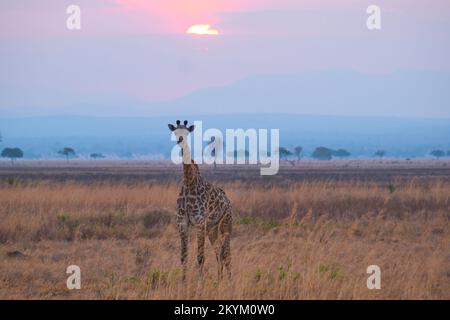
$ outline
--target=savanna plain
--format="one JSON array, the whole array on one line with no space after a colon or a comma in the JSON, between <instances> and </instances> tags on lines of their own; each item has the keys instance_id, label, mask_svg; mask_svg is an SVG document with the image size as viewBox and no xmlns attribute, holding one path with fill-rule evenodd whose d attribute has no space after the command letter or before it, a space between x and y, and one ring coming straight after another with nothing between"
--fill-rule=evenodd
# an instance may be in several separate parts
<instances>
[{"instance_id":1,"label":"savanna plain","mask_svg":"<svg viewBox=\"0 0 450 320\"><path fill-rule=\"evenodd\" d=\"M434 161L385 161L342 161L285 163L276 177L260 177L258 169L244 166L200 167L205 178L223 188L232 201L234 218L231 247L232 257L232 280L217 281L216 261L213 248L206 242L205 274L200 280L196 270L196 232L191 232L189 247L189 269L187 281L182 283L179 256L179 238L175 220L177 194L182 175L181 168L162 162L36 162L0 163L0 299L450 299L450 162L446 160ZM66 267L77 264L81 269L81 290L67 290ZM367 268L370 264L381 267L381 290L367 289Z\"/></svg>"}]
</instances>

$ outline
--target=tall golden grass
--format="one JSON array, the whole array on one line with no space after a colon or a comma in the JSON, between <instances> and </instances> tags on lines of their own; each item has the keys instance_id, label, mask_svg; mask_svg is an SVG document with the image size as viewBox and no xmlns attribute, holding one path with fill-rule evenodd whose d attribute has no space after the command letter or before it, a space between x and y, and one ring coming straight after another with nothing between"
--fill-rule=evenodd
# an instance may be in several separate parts
<instances>
[{"instance_id":1,"label":"tall golden grass","mask_svg":"<svg viewBox=\"0 0 450 320\"><path fill-rule=\"evenodd\" d=\"M233 204L235 217L232 244L233 281L217 282L215 258L211 246L207 244L206 273L202 279L198 278L195 267L195 235L191 237L189 257L190 269L187 283L182 283L179 265L179 240L174 218L178 186L172 183L148 184L99 183L95 184L41 182L0 184L0 298L65 299L356 299L450 299L450 183L438 180L424 182L412 180L389 184L370 182L304 182L270 187L260 184L227 183L223 185ZM83 289L70 291L66 287L66 267L73 264L80 265ZM369 290L366 285L368 265L381 266L382 276L382 290ZM17 250L24 255L11 255Z\"/></svg>"}]
</instances>

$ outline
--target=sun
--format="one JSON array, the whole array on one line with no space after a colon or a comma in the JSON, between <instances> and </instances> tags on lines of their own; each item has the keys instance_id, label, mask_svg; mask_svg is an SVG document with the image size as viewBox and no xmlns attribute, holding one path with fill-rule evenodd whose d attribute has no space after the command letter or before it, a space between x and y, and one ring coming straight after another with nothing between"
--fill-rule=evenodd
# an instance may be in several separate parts
<instances>
[{"instance_id":1,"label":"sun","mask_svg":"<svg viewBox=\"0 0 450 320\"><path fill-rule=\"evenodd\" d=\"M196 25L192 25L186 32L186 34L199 35L211 35L215 36L219 35L219 31L215 29L212 29L211 25L207 24L198 24Z\"/></svg>"}]
</instances>

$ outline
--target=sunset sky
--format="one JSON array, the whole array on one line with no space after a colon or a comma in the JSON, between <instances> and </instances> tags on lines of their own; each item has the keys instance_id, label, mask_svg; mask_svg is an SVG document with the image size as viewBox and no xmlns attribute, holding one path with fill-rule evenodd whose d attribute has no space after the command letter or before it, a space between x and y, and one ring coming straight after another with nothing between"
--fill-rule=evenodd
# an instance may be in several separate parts
<instances>
[{"instance_id":1,"label":"sunset sky","mask_svg":"<svg viewBox=\"0 0 450 320\"><path fill-rule=\"evenodd\" d=\"M172 100L199 89L231 84L246 78L256 76L339 70L357 71L366 74L383 74L407 70L450 72L450 0L387 0L371 1L359 0L134 0L76 0L66 1L44 0L2 0L0 4L0 113L7 108L38 107L56 108L86 102L130 101L151 102ZM66 30L66 9L71 3L81 6L82 29L78 31ZM366 28L367 6L374 3L382 8L382 30L370 31ZM194 25L209 25L212 35L187 34L187 30Z\"/></svg>"}]
</instances>

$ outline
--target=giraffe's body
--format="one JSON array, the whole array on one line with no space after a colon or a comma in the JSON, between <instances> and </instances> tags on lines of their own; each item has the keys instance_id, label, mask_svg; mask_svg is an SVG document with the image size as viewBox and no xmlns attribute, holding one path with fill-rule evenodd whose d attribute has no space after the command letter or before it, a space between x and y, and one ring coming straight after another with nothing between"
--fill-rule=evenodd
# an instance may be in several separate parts
<instances>
[{"instance_id":1,"label":"giraffe's body","mask_svg":"<svg viewBox=\"0 0 450 320\"><path fill-rule=\"evenodd\" d=\"M185 121L185 126L180 126L177 121L178 127L169 125L172 131L178 130L178 143L182 149L184 174L181 188L177 202L177 217L176 219L180 234L181 244L181 261L183 268L183 279L185 278L187 267L188 243L188 232L190 226L195 227L197 234L197 264L201 274L203 270L204 260L204 248L205 238L208 237L211 244L214 248L218 265L218 278L222 278L223 267L225 267L229 278L231 275L231 263L230 240L232 228L232 215L231 204L223 190L207 182L202 178L197 164L192 161L190 157L190 151L186 141L186 135L182 134L188 129ZM192 128L189 132L195 129Z\"/></svg>"}]
</instances>

